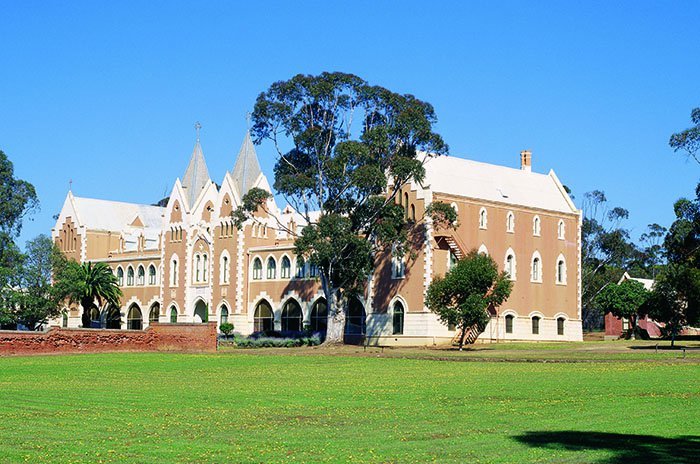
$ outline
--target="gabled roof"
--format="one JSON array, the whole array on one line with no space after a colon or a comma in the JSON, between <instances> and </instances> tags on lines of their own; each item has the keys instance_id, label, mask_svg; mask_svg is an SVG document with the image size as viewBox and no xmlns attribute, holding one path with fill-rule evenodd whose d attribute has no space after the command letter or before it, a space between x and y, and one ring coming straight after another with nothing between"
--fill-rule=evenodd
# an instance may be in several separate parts
<instances>
[{"instance_id":1,"label":"gabled roof","mask_svg":"<svg viewBox=\"0 0 700 464\"><path fill-rule=\"evenodd\" d=\"M546 175L513 168L448 156L438 156L427 160L425 164L426 174L423 185L434 192L523 206L559 212L576 213L577 209L559 182L553 171Z\"/></svg>"},{"instance_id":2,"label":"gabled roof","mask_svg":"<svg viewBox=\"0 0 700 464\"><path fill-rule=\"evenodd\" d=\"M639 282L643 284L646 290L652 290L653 287L655 283L655 279L637 278L631 277L628 272L625 272L618 282L618 284L619 284L626 280L633 280Z\"/></svg>"},{"instance_id":3,"label":"gabled roof","mask_svg":"<svg viewBox=\"0 0 700 464\"><path fill-rule=\"evenodd\" d=\"M234 185L238 190L240 197L246 194L257 182L262 173L258 159L249 132L246 132L245 138L239 151L237 159L231 175Z\"/></svg>"},{"instance_id":4,"label":"gabled roof","mask_svg":"<svg viewBox=\"0 0 700 464\"><path fill-rule=\"evenodd\" d=\"M73 196L73 201L82 225L91 230L122 231L125 227L130 227L136 217L140 218L144 228L162 229L162 216L165 208L154 206L78 197Z\"/></svg>"},{"instance_id":5,"label":"gabled roof","mask_svg":"<svg viewBox=\"0 0 700 464\"><path fill-rule=\"evenodd\" d=\"M207 167L198 138L191 156L189 164L182 179L181 184L185 192L185 195L188 202L188 206L192 208L202 189L206 186L210 179Z\"/></svg>"}]
</instances>

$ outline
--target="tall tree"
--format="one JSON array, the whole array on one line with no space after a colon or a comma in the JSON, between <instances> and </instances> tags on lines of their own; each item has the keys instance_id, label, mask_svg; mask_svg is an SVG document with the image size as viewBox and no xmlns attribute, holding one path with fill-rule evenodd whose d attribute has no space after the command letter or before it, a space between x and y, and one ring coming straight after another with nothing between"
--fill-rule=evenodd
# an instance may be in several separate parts
<instances>
[{"instance_id":1,"label":"tall tree","mask_svg":"<svg viewBox=\"0 0 700 464\"><path fill-rule=\"evenodd\" d=\"M28 182L15 177L13 165L4 152L0 150L0 292L8 286L9 280L20 261L21 255L14 241L21 231L23 219L38 208L38 201L34 187Z\"/></svg>"},{"instance_id":2,"label":"tall tree","mask_svg":"<svg viewBox=\"0 0 700 464\"><path fill-rule=\"evenodd\" d=\"M52 284L52 276L60 274L66 264L66 259L47 235L40 235L26 243L26 250L22 264L15 272L16 279L15 284L11 290L11 304L14 321L34 330L38 329L50 319L60 315L60 304L65 296L60 293L59 289Z\"/></svg>"},{"instance_id":3,"label":"tall tree","mask_svg":"<svg viewBox=\"0 0 700 464\"><path fill-rule=\"evenodd\" d=\"M700 158L698 157L700 148L700 108L694 108L691 113L691 121L693 126L680 132L674 134L670 136L669 145L674 149L674 153L680 151L685 152L686 156L693 159L698 163L700 163Z\"/></svg>"},{"instance_id":4,"label":"tall tree","mask_svg":"<svg viewBox=\"0 0 700 464\"><path fill-rule=\"evenodd\" d=\"M690 267L682 264L678 265L672 263L665 267L657 279L648 300L644 306L644 311L655 321L665 324L664 329L665 335L671 337L671 346L674 346L676 336L685 325L697 324L700 320L700 269Z\"/></svg>"},{"instance_id":5,"label":"tall tree","mask_svg":"<svg viewBox=\"0 0 700 464\"><path fill-rule=\"evenodd\" d=\"M256 143L271 140L279 155L274 171L274 188L304 219L306 224L299 234L282 223L278 226L295 238L296 254L318 267L322 289L329 304L326 344L342 342L345 323L345 308L350 295L364 292L378 252L393 247L402 252L410 231L406 214L396 196L410 180L421 181L425 175L424 163L429 157L447 154L448 147L432 127L437 121L433 107L411 95L402 95L368 83L355 75L340 73L323 73L317 76L297 75L289 80L274 83L257 98L252 116L253 124L251 132ZM254 218L256 211L267 207L268 192L251 188L235 215L238 225ZM434 210L449 212L437 205Z\"/></svg>"},{"instance_id":6,"label":"tall tree","mask_svg":"<svg viewBox=\"0 0 700 464\"><path fill-rule=\"evenodd\" d=\"M82 317L82 327L91 327L91 312L97 301L97 307L102 308L106 302L119 308L122 292L118 285L117 279L107 264L100 262L96 263L88 262L80 264L74 261L69 261L62 271L57 275L55 284L60 294L65 295L72 302L79 302L83 310Z\"/></svg>"},{"instance_id":7,"label":"tall tree","mask_svg":"<svg viewBox=\"0 0 700 464\"><path fill-rule=\"evenodd\" d=\"M589 329L596 328L601 325L602 321L601 313L596 304L596 297L606 286L617 283L635 254L637 248L631 243L628 231L621 226L623 221L628 218L628 211L623 208L609 206L604 192L597 190L583 194L582 253L582 316L584 327Z\"/></svg>"},{"instance_id":8,"label":"tall tree","mask_svg":"<svg viewBox=\"0 0 700 464\"><path fill-rule=\"evenodd\" d=\"M497 308L509 297L513 284L504 271L499 273L497 264L491 257L472 250L462 259L443 277L438 277L433 280L428 289L426 299L426 304L430 310L437 314L439 318L444 324L456 326L461 332L459 346L461 352L467 332L483 332L489 320L489 314L486 308Z\"/></svg>"},{"instance_id":9,"label":"tall tree","mask_svg":"<svg viewBox=\"0 0 700 464\"><path fill-rule=\"evenodd\" d=\"M633 280L626 280L618 284L611 284L602 289L595 299L603 314L610 312L615 316L619 318L626 318L631 322L629 333L630 337L634 339L637 326L638 317L640 316L640 311L648 298L648 292L640 281Z\"/></svg>"}]
</instances>

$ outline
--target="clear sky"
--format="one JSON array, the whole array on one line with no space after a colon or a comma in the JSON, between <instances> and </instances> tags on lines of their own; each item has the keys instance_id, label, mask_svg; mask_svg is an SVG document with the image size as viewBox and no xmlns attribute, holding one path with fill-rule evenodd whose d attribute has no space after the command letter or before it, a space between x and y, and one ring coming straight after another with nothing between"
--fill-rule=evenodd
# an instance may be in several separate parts
<instances>
[{"instance_id":1,"label":"clear sky","mask_svg":"<svg viewBox=\"0 0 700 464\"><path fill-rule=\"evenodd\" d=\"M555 170L562 182L572 188L578 205L584 191L604 189L612 205L630 209L629 228L636 239L652 221L668 226L673 219L672 204L678 197L693 195L700 169L667 147L670 134L689 126L691 109L700 105L700 1L411 2L407 1L332 2L120 2L0 1L0 147L15 164L16 174L36 185L42 208L25 226L21 242L40 233L49 233L72 179L75 195L150 204L162 198L185 169L195 141L194 122L202 122L202 147L214 182L220 183L226 170L231 170L246 128L245 116L258 94L271 83L301 73L344 70L398 92L413 94L434 104L439 120L437 129L450 145L452 155L518 167L520 149L532 149L534 171ZM263 168L272 181L273 147L264 144L257 149Z\"/></svg>"}]
</instances>

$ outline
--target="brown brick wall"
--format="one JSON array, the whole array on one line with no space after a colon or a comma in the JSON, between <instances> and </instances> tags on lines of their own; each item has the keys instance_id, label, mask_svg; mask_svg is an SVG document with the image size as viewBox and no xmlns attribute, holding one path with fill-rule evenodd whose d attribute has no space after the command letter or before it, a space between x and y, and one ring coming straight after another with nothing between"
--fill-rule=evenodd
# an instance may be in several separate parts
<instances>
[{"instance_id":1,"label":"brown brick wall","mask_svg":"<svg viewBox=\"0 0 700 464\"><path fill-rule=\"evenodd\" d=\"M167 351L190 352L215 352L217 342L216 321L204 324L162 324L154 323L143 331L91 329L66 329L52 326L47 332L0 331L0 355L19 355L65 353L82 353L128 351Z\"/></svg>"}]
</instances>

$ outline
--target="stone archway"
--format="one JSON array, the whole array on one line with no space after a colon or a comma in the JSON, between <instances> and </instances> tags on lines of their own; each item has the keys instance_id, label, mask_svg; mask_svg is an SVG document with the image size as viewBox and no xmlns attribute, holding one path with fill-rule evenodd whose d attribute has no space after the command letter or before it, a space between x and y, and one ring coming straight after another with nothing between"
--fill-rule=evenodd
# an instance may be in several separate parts
<instances>
[{"instance_id":1,"label":"stone archway","mask_svg":"<svg viewBox=\"0 0 700 464\"><path fill-rule=\"evenodd\" d=\"M127 330L142 330L143 326L143 318L141 310L139 306L135 303L130 306L127 317Z\"/></svg>"},{"instance_id":2,"label":"stone archway","mask_svg":"<svg viewBox=\"0 0 700 464\"><path fill-rule=\"evenodd\" d=\"M208 322L208 307L206 303L202 300L198 300L194 308L193 319L195 323L204 323Z\"/></svg>"}]
</instances>

